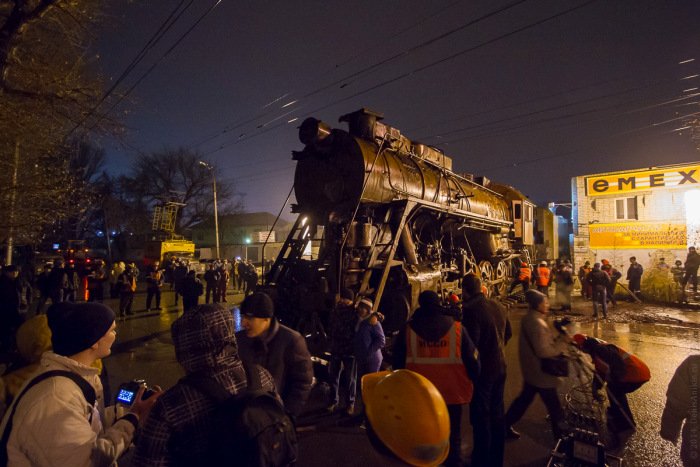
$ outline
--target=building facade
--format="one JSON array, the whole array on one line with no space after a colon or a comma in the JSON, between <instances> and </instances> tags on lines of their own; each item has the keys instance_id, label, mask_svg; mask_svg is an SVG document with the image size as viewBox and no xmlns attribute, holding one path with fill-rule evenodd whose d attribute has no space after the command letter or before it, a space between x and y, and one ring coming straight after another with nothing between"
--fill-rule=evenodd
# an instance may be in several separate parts
<instances>
[{"instance_id":1,"label":"building facade","mask_svg":"<svg viewBox=\"0 0 700 467\"><path fill-rule=\"evenodd\" d=\"M581 176L572 178L572 219L574 231L573 252L575 264L580 267L587 259L592 263L607 259L624 274L633 255L644 268L657 266L662 260L672 266L675 260L685 261L688 246L700 246L700 162Z\"/></svg>"},{"instance_id":2,"label":"building facade","mask_svg":"<svg viewBox=\"0 0 700 467\"><path fill-rule=\"evenodd\" d=\"M266 212L257 212L226 215L219 216L219 231L220 257L229 259L237 257L251 260L256 263L260 263L264 260L274 260L282 246L290 229L290 223L280 218L275 224L276 216ZM213 218L191 227L191 237L200 252L200 259L210 259L216 257L215 246L215 227ZM263 244L266 248L263 254Z\"/></svg>"}]
</instances>

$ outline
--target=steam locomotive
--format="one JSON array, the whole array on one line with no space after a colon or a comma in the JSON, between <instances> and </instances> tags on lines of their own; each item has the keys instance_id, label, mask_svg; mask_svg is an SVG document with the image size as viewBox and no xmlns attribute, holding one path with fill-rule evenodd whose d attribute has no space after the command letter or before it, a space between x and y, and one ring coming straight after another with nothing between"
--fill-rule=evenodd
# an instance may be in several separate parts
<instances>
[{"instance_id":1,"label":"steam locomotive","mask_svg":"<svg viewBox=\"0 0 700 467\"><path fill-rule=\"evenodd\" d=\"M385 316L384 329L389 332L398 329L417 306L417 296L426 289L440 293L461 290L460 279L468 272L479 274L491 295L503 296L520 261L532 261L534 250L533 222L535 205L516 189L478 177L453 173L451 158L435 148L409 140L397 129L382 123L383 116L365 108L342 116L339 121L348 123L349 131L334 129L314 118L307 118L300 127L299 137L305 148L293 152L293 160L297 161L294 184L297 204L291 207L298 217L266 278L266 289L275 295L281 320L299 327L316 312L330 309L333 297L344 288L351 288L356 295L370 297Z\"/></svg>"}]
</instances>

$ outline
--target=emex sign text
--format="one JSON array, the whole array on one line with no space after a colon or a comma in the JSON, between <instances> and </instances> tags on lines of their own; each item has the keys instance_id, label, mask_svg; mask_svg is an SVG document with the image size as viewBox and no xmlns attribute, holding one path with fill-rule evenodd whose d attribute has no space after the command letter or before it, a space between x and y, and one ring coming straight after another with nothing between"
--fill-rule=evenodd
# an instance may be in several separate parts
<instances>
[{"instance_id":1,"label":"emex sign text","mask_svg":"<svg viewBox=\"0 0 700 467\"><path fill-rule=\"evenodd\" d=\"M585 177L587 197L636 192L659 188L687 187L700 184L700 163L692 165L654 169L636 172L627 172Z\"/></svg>"}]
</instances>

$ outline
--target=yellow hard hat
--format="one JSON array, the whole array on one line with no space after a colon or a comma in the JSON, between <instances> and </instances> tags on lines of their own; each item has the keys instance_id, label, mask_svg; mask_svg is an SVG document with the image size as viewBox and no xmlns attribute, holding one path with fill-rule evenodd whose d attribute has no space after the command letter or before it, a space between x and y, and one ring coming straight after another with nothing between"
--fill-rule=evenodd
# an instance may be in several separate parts
<instances>
[{"instance_id":1,"label":"yellow hard hat","mask_svg":"<svg viewBox=\"0 0 700 467\"><path fill-rule=\"evenodd\" d=\"M438 390L428 379L413 371L401 369L392 372L388 371L366 374L362 379L362 395L365 406L366 415L372 429L381 442L403 461L413 466L437 466L445 460L449 451L450 422L446 404Z\"/></svg>"}]
</instances>

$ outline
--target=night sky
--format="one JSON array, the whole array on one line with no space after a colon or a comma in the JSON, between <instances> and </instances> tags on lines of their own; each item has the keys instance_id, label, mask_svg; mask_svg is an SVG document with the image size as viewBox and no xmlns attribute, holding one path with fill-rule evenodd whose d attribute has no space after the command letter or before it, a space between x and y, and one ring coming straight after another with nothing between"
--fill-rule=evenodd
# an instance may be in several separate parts
<instances>
[{"instance_id":1,"label":"night sky","mask_svg":"<svg viewBox=\"0 0 700 467\"><path fill-rule=\"evenodd\" d=\"M292 150L301 149L296 127L310 114L338 128L338 116L365 107L384 113L386 123L401 130L408 138L438 146L454 159L455 172L480 174L517 187L537 202L570 201L571 176L700 160L689 134L673 132L684 124L678 117L700 111L698 100L688 88L700 87L700 78L680 79L700 72L700 0L501 1L364 1L222 0L116 108L127 128L126 145L104 140L112 173L126 172L136 152L183 146L191 147L218 164L244 197L246 210L278 212L293 181ZM115 3L98 33L102 74L115 80L180 1L150 0ZM196 0L118 89L124 92L165 53L216 1Z\"/></svg>"}]
</instances>

